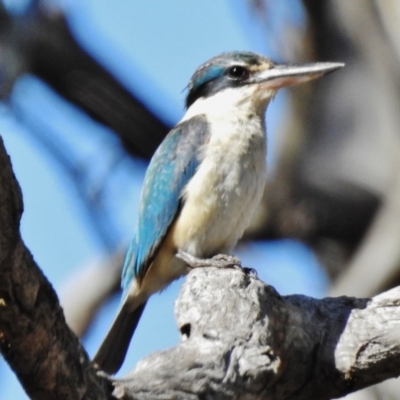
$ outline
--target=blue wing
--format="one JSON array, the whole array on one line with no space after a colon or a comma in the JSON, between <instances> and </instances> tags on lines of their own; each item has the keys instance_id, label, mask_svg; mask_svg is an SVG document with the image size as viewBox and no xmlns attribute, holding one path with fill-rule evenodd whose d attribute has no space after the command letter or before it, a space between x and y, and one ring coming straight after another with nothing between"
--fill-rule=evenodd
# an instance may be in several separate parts
<instances>
[{"instance_id":1,"label":"blue wing","mask_svg":"<svg viewBox=\"0 0 400 400\"><path fill-rule=\"evenodd\" d=\"M159 246L164 238L180 207L182 202L181 194L183 189L194 174L199 164L200 148L208 139L208 125L204 116L197 116L178 125L169 133L155 153L147 170L143 187L136 235L129 247L125 261L122 277L122 286L125 290L134 276L139 278L144 276Z\"/></svg>"}]
</instances>

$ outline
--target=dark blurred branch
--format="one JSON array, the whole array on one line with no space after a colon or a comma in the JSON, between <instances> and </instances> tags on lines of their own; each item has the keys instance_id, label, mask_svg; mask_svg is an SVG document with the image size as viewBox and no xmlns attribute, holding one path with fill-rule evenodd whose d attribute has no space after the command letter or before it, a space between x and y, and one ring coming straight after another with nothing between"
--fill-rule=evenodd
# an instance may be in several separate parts
<instances>
[{"instance_id":1,"label":"dark blurred branch","mask_svg":"<svg viewBox=\"0 0 400 400\"><path fill-rule=\"evenodd\" d=\"M139 99L128 90L80 46L72 34L65 18L60 10L46 6L46 2L38 0L31 2L24 14L14 16L8 13L0 1L0 89L0 97L7 100L18 77L25 73L31 73L42 79L65 99L76 105L99 122L111 128L121 140L126 150L131 156L150 157L159 143L168 131L168 126ZM14 103L9 102L14 113L55 160L69 179L85 211L95 235L109 252L113 252L119 245L120 235L112 214L106 209L103 201L108 188L103 184L95 194L89 173L97 166L74 160L72 149L68 149L55 132L48 131L39 120L29 120ZM126 154L118 154L118 159L123 160Z\"/></svg>"},{"instance_id":2,"label":"dark blurred branch","mask_svg":"<svg viewBox=\"0 0 400 400\"><path fill-rule=\"evenodd\" d=\"M383 28L373 1L366 1L362 4L343 0L319 2L314 0L304 0L309 13L316 52L322 57L340 57L347 64L340 79L332 89L331 101L326 95L323 102L320 98L313 118L309 120L310 126L317 126L321 138L303 154L304 171L308 172L308 181L314 185L327 188L338 197L344 197L353 207L343 207L343 217L336 220L348 231L346 223L358 215L363 218L351 225L357 239L353 244L346 263L350 271L343 273L334 293L346 288L341 294L354 294L373 295L399 282L400 261L396 243L400 243L400 238L396 229L391 226L391 222L400 219L400 206L395 189L398 185L400 148L399 133L400 120L397 105L400 98L400 87L397 83L400 79L398 61ZM382 246L382 231L391 237L392 246ZM373 260L379 259L381 277L377 277L376 264ZM373 203L375 197L375 204L380 206L375 215ZM327 210L332 219L336 216ZM367 274L372 280L364 279Z\"/></svg>"},{"instance_id":3,"label":"dark blurred branch","mask_svg":"<svg viewBox=\"0 0 400 400\"><path fill-rule=\"evenodd\" d=\"M348 293L355 296L370 296L388 288L392 287L394 282L399 281L400 273L400 226L399 222L400 216L400 162L398 159L398 166L395 171L386 199L376 216L361 245L350 261L349 267L342 272L334 283L329 292L330 295L337 296ZM379 264L379 268L375 267Z\"/></svg>"},{"instance_id":4,"label":"dark blurred branch","mask_svg":"<svg viewBox=\"0 0 400 400\"><path fill-rule=\"evenodd\" d=\"M65 18L61 11L50 10L45 7L45 3L40 1L35 3L24 15L10 17L2 7L0 11L0 18L4 23L1 29L0 46L8 49L16 55L21 66L18 70L14 69L12 76L8 75L7 80L13 79L21 73L29 72L41 78L64 98L78 106L98 121L112 129L121 139L128 152L132 155L149 158L170 128L139 99L125 89L121 83L116 79L81 47L72 34Z\"/></svg>"},{"instance_id":5,"label":"dark blurred branch","mask_svg":"<svg viewBox=\"0 0 400 400\"><path fill-rule=\"evenodd\" d=\"M327 77L323 81L291 91L290 109L285 111L285 130L280 133L281 143L277 171L272 182L267 186L262 209L260 213L265 222L256 221L250 234L265 238L288 237L300 238L316 251L333 279L353 260L357 260L357 253L371 227L379 207L394 203L387 200L393 191L390 187L399 173L397 162L400 152L398 133L400 122L397 104L400 98L400 75L396 54L391 47L381 23L375 2L367 0L363 3L340 0L304 0L309 29L303 38L303 47L301 54L307 59L338 61L346 62L346 66L340 73ZM388 275L380 281L398 283L399 275L396 269L399 262L393 261L396 256L392 252L384 264L393 266ZM386 8L386 14L393 16L390 4L379 4L379 9ZM390 37L397 37L395 30ZM358 278L356 285L363 285ZM400 218L400 209L395 214ZM386 23L386 31L391 27Z\"/></svg>"},{"instance_id":6,"label":"dark blurred branch","mask_svg":"<svg viewBox=\"0 0 400 400\"><path fill-rule=\"evenodd\" d=\"M334 261L331 273L335 275L359 244L368 227L377 208L380 200L375 192L361 185L350 176L343 176L343 154L346 150L346 138L351 137L352 126L355 122L353 116L354 106L350 103L354 96L349 96L348 82L352 61L356 56L352 50L352 43L348 41L344 31L338 27L327 6L329 2L305 1L306 8L309 12L309 30L298 30L298 36L303 35L303 40L297 40L291 54L296 53L296 59L307 61L344 61L347 65L339 74L328 76L322 81L300 87L290 91L289 107L285 110L285 117L279 134L280 144L276 172L271 182L267 185L261 210L254 223L250 234L260 238L271 238L292 237L301 239L321 253L325 262L328 256L323 250L329 242L336 243L342 256ZM267 5L272 8L274 3L264 0Z\"/></svg>"},{"instance_id":7,"label":"dark blurred branch","mask_svg":"<svg viewBox=\"0 0 400 400\"><path fill-rule=\"evenodd\" d=\"M98 121L108 126L118 134L127 150L130 154L148 158L152 155L158 145L168 131L168 127L138 99L131 94L114 78L90 56L83 51L71 34L65 20L61 15L51 18L47 15L40 14L38 18L36 47L33 53L32 72L44 80L65 98L77 105Z\"/></svg>"}]
</instances>

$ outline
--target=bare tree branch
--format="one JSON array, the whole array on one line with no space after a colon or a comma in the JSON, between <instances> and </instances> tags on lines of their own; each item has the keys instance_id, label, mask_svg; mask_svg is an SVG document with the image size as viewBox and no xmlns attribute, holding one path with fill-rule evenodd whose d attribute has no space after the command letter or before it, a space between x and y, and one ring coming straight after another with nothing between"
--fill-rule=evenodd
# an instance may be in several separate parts
<instances>
[{"instance_id":1,"label":"bare tree branch","mask_svg":"<svg viewBox=\"0 0 400 400\"><path fill-rule=\"evenodd\" d=\"M258 280L255 276L236 269L197 268L188 275L176 304L177 321L184 341L172 349L155 353L141 361L125 379L115 381L115 397L123 399L164 399L186 400L215 399L321 400L335 398L398 375L400 368L400 336L398 332L400 315L400 287L371 299L360 299L344 297L318 300L298 295L282 297L271 287Z\"/></svg>"},{"instance_id":2,"label":"bare tree branch","mask_svg":"<svg viewBox=\"0 0 400 400\"><path fill-rule=\"evenodd\" d=\"M393 182L389 189L384 203L378 212L363 242L351 261L348 269L345 269L332 286L329 293L334 296L345 294L350 294L356 296L369 296L378 293L382 290L388 288L394 282L399 280L400 268L400 226L398 222L400 214L400 163L397 159L398 168L393 169ZM354 282L363 282L359 286ZM375 267L379 264L379 268Z\"/></svg>"},{"instance_id":3,"label":"bare tree branch","mask_svg":"<svg viewBox=\"0 0 400 400\"><path fill-rule=\"evenodd\" d=\"M119 251L105 260L98 262L94 262L79 269L77 273L72 276L62 288L60 294L60 299L68 325L78 337L82 337L86 332L93 320L99 309L109 297L120 289L121 276L125 253L125 249Z\"/></svg>"},{"instance_id":4,"label":"bare tree branch","mask_svg":"<svg viewBox=\"0 0 400 400\"><path fill-rule=\"evenodd\" d=\"M25 72L30 72L42 79L64 98L77 106L101 123L110 127L120 138L129 154L149 158L168 131L168 126L145 104L129 91L110 73L85 51L74 37L61 10L49 6L43 1L32 2L25 13L15 16L9 15L0 2L0 20L2 24L0 31L0 43L12 57L12 68L7 65L5 81L9 83L5 89L0 86L0 95L5 96L17 77Z\"/></svg>"},{"instance_id":5,"label":"bare tree branch","mask_svg":"<svg viewBox=\"0 0 400 400\"><path fill-rule=\"evenodd\" d=\"M15 373L29 396L33 399L107 399L105 386L97 376L89 361L88 356L76 337L67 326L55 292L33 259L31 254L24 244L19 233L20 218L23 210L22 197L19 186L12 171L10 161L0 137L0 293L0 351Z\"/></svg>"}]
</instances>

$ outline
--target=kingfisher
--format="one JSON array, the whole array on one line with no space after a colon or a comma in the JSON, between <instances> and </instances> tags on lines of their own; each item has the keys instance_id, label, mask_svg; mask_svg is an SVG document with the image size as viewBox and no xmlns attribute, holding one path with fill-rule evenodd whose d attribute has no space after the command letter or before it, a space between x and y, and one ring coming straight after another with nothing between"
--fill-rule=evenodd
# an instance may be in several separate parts
<instances>
[{"instance_id":1,"label":"kingfisher","mask_svg":"<svg viewBox=\"0 0 400 400\"><path fill-rule=\"evenodd\" d=\"M342 63L322 62L306 64L278 64L263 56L250 52L225 52L210 59L196 70L187 87L186 112L183 117L164 139L152 158L146 173L141 196L136 234L128 249L122 275L123 297L117 315L106 337L94 358L95 366L110 374L116 373L122 365L132 337L149 297L186 273L189 267L182 254L197 259L210 259L216 255L230 253L248 226L261 199L266 181L266 135L265 114L268 104L280 88L295 85L318 78L343 66Z\"/></svg>"}]
</instances>

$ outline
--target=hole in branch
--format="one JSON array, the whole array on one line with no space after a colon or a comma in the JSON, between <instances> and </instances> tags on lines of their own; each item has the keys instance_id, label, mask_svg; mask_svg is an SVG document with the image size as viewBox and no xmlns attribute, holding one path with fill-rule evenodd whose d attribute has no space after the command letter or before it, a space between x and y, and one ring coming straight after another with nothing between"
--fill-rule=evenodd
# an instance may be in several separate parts
<instances>
[{"instance_id":1,"label":"hole in branch","mask_svg":"<svg viewBox=\"0 0 400 400\"><path fill-rule=\"evenodd\" d=\"M189 324L184 324L180 329L181 334L184 338L185 339L189 338L191 333L191 324L187 323Z\"/></svg>"}]
</instances>

